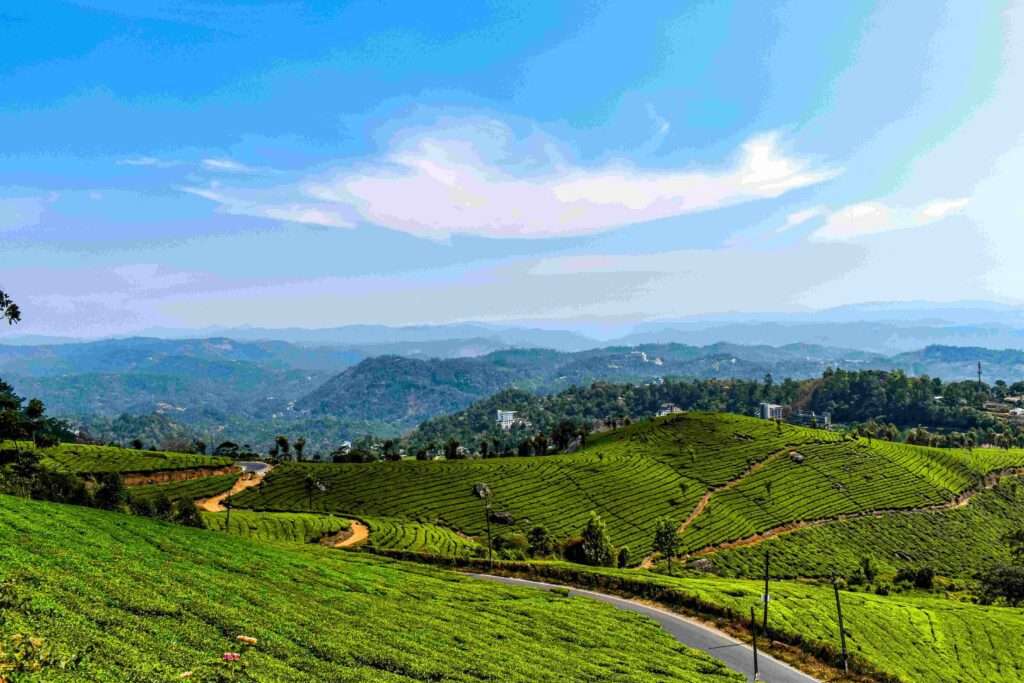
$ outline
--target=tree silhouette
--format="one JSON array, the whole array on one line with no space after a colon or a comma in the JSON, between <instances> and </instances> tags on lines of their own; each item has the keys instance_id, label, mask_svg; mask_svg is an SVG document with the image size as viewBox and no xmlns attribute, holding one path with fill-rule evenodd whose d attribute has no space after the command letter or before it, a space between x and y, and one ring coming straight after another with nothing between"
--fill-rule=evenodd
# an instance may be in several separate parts
<instances>
[{"instance_id":1,"label":"tree silhouette","mask_svg":"<svg viewBox=\"0 0 1024 683\"><path fill-rule=\"evenodd\" d=\"M21 321L20 307L4 292L0 289L0 319L6 319L10 326Z\"/></svg>"}]
</instances>

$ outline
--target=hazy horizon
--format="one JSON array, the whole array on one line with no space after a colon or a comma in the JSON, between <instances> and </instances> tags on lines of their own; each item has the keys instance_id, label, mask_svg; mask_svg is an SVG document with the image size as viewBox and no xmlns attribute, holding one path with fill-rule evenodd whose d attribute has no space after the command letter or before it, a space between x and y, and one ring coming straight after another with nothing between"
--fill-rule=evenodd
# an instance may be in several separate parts
<instances>
[{"instance_id":1,"label":"hazy horizon","mask_svg":"<svg viewBox=\"0 0 1024 683\"><path fill-rule=\"evenodd\" d=\"M1016 187L1024 170L1024 99L1015 84L1024 80L1024 4L1010 1L985 5L949 0L924 11L907 4L833 6L799 1L765 4L648 5L643 13L612 3L522 8L493 2L455 9L405 7L400 12L370 5L225 5L205 9L173 2L124 3L92 0L78 3L48 2L5 9L6 46L0 49L4 153L0 160L0 285L25 311L19 335L102 337L152 329L327 328L351 324L437 324L460 321L517 322L613 330L641 321L723 315L791 315L868 302L1024 302L1018 265L1024 204Z\"/></svg>"}]
</instances>

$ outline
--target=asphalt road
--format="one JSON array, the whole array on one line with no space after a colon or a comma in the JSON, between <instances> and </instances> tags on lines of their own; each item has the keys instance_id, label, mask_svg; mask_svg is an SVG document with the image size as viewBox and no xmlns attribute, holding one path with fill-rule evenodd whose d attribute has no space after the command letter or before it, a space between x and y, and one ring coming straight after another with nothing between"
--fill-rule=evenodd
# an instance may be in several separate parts
<instances>
[{"instance_id":1,"label":"asphalt road","mask_svg":"<svg viewBox=\"0 0 1024 683\"><path fill-rule=\"evenodd\" d=\"M745 675L749 681L754 681L752 648L721 632L672 612L627 599L601 593L531 580L480 574L468 574L478 578L510 585L533 587L543 589L568 588L570 595L583 596L608 603L618 608L635 612L654 619L680 642L693 648L701 650L720 660L730 668ZM758 656L759 680L771 683L818 683L817 679L807 675L759 651Z\"/></svg>"}]
</instances>

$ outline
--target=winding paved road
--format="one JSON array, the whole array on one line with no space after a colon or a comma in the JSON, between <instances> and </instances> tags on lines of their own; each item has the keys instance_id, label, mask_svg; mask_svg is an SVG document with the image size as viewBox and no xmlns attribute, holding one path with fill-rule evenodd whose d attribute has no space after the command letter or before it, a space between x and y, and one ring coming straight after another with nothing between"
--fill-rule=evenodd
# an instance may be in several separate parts
<instances>
[{"instance_id":1,"label":"winding paved road","mask_svg":"<svg viewBox=\"0 0 1024 683\"><path fill-rule=\"evenodd\" d=\"M654 619L680 642L686 645L703 651L720 660L730 668L745 675L749 681L753 681L753 655L752 648L721 632L672 612L616 596L554 584L529 580L482 574L467 574L478 578L510 585L547 589L558 588L568 588L570 595L584 596L611 604L617 608L635 612ZM817 679L803 673L790 666L758 651L759 680L771 683L818 683Z\"/></svg>"}]
</instances>

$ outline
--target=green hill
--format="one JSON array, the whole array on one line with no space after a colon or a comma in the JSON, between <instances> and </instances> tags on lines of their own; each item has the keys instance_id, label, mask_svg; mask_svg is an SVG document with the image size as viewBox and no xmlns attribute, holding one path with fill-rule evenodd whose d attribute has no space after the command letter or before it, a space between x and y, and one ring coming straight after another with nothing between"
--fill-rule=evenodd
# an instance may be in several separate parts
<instances>
[{"instance_id":1,"label":"green hill","mask_svg":"<svg viewBox=\"0 0 1024 683\"><path fill-rule=\"evenodd\" d=\"M867 592L841 591L845 636L854 671L870 674L866 680L895 681L901 683L1001 682L1019 680L1024 673L1024 660L1017 645L1024 636L1024 611L1015 608L977 605L938 593L912 590L902 593L883 596ZM748 625L751 606L757 606L759 618L764 587L762 581L707 577L672 577L639 570L598 569L560 564L538 564L522 573L548 576L580 586L586 586L639 596L683 609ZM773 581L770 585L769 625L772 637L833 662L839 663L839 632L833 589L830 585L800 581Z\"/></svg>"},{"instance_id":2,"label":"green hill","mask_svg":"<svg viewBox=\"0 0 1024 683\"><path fill-rule=\"evenodd\" d=\"M41 457L41 462L45 467L60 471L81 474L91 474L105 472L151 472L155 471L228 466L232 464L232 460L228 458L172 452L127 449L118 447L80 444L59 444L52 447L34 449ZM13 447L15 443L7 442L6 446ZM27 444L18 444L21 448Z\"/></svg>"},{"instance_id":3,"label":"green hill","mask_svg":"<svg viewBox=\"0 0 1024 683\"><path fill-rule=\"evenodd\" d=\"M121 514L0 496L0 675L14 680L58 682L107 681L252 681L272 683L319 680L351 683L377 681L535 681L608 680L636 682L742 680L708 657L681 646L651 621L586 599L568 599L552 593L495 586L439 570L319 547L251 541L226 534L186 528ZM238 662L223 661L227 652L240 653ZM238 641L238 635L256 638L255 646Z\"/></svg>"},{"instance_id":4,"label":"green hill","mask_svg":"<svg viewBox=\"0 0 1024 683\"><path fill-rule=\"evenodd\" d=\"M508 514L509 525L497 525L498 532L508 528L523 532L540 523L559 539L578 533L593 509L606 521L614 544L629 546L635 560L650 552L656 520L669 515L683 527L683 550L692 551L744 538L789 525L880 511L946 506L979 483L986 473L1024 464L1024 449L939 449L844 438L840 434L785 425L736 415L691 413L647 421L593 437L587 448L575 454L461 461L281 466L271 473L264 491L249 490L236 497L235 504L256 509L305 511L311 503L305 485L307 473L322 482L327 490L312 495L312 509L359 516L380 516L441 525L474 537L485 531L484 507L472 488L477 482L487 483L493 493L493 509Z\"/></svg>"}]
</instances>

